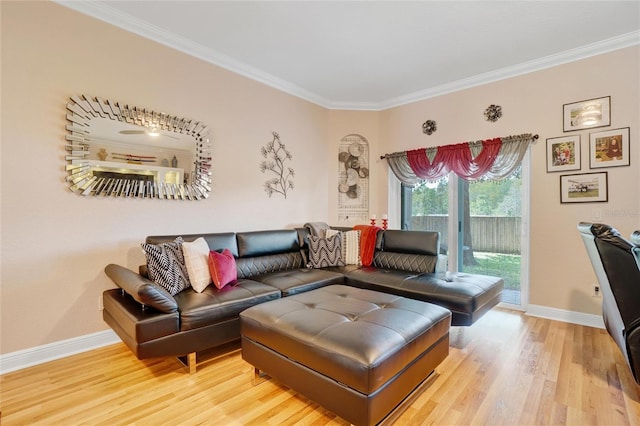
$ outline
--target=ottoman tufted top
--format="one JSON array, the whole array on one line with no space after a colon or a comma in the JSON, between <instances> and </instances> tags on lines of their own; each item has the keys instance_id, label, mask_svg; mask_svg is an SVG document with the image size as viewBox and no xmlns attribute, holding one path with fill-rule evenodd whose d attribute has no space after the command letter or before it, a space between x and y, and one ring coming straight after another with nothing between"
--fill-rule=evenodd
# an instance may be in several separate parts
<instances>
[{"instance_id":1,"label":"ottoman tufted top","mask_svg":"<svg viewBox=\"0 0 640 426\"><path fill-rule=\"evenodd\" d=\"M254 306L240 313L242 337L250 339L301 364L365 394L371 394L421 356L442 339L448 337L451 315L447 309L428 303L384 293L341 285L333 285Z\"/></svg>"}]
</instances>

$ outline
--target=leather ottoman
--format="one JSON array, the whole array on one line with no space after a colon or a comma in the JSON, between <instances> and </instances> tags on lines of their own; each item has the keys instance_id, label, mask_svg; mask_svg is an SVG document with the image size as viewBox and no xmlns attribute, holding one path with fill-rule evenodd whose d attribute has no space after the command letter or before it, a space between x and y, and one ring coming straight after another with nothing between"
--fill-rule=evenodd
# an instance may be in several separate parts
<instances>
[{"instance_id":1,"label":"leather ottoman","mask_svg":"<svg viewBox=\"0 0 640 426\"><path fill-rule=\"evenodd\" d=\"M379 423L400 405L402 401L424 382L448 355L451 314L447 309L428 303L375 291L339 285L334 285L256 305L240 313L242 352L243 359L283 384L304 395L353 424L368 425Z\"/></svg>"}]
</instances>

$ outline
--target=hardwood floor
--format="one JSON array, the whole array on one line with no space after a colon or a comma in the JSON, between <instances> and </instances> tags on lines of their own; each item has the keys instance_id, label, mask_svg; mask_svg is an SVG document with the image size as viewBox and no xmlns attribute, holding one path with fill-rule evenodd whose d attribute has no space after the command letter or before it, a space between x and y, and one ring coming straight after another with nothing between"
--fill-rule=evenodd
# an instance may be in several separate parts
<instances>
[{"instance_id":1,"label":"hardwood floor","mask_svg":"<svg viewBox=\"0 0 640 426\"><path fill-rule=\"evenodd\" d=\"M451 328L451 353L438 368L439 377L407 408L397 421L396 425L551 425L640 425L640 391L616 346L604 330L530 317L514 311L494 309L473 326ZM137 360L123 344L118 344L0 376L2 425L108 425L125 424L148 425L278 425L283 424L342 425L347 423L316 404L271 380L253 385L253 367L243 361L237 344L209 354L192 376L175 359Z\"/></svg>"}]
</instances>

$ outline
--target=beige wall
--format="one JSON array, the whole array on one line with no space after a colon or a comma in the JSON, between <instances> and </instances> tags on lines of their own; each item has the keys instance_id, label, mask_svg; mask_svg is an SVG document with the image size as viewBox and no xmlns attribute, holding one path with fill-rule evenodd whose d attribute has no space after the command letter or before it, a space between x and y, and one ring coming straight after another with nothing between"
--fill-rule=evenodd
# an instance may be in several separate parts
<instances>
[{"instance_id":1,"label":"beige wall","mask_svg":"<svg viewBox=\"0 0 640 426\"><path fill-rule=\"evenodd\" d=\"M598 301L587 296L595 279L574 226L580 220L591 220L597 210L626 235L638 228L640 152L637 135L639 126L638 47L380 112L330 111L52 3L44 2L2 2L1 173L1 321L0 353L5 354L107 329L97 308L101 292L113 285L102 272L106 263L120 263L135 270L144 260L138 244L146 235L264 229L298 226L308 221L334 221L337 216L337 144L344 135L355 132L368 139L371 149L371 211L380 214L388 210L387 165L377 157L387 152L527 132L540 134L532 154L531 303L560 309L599 314ZM86 198L70 193L64 180L64 107L70 96L84 93L206 121L213 131L213 193L208 200L195 202ZM559 205L558 173L545 173L545 138L562 136L561 104L605 95L612 95L612 128L631 126L632 166L610 169L610 202L606 204ZM296 187L286 200L278 195L268 198L261 187L267 176L259 172L260 149L276 130L292 153ZM484 121L482 112L491 103L502 105L505 116L495 124ZM430 137L421 133L421 125L427 118L438 121L438 131ZM582 171L588 171L588 131L582 131Z\"/></svg>"},{"instance_id":2,"label":"beige wall","mask_svg":"<svg viewBox=\"0 0 640 426\"><path fill-rule=\"evenodd\" d=\"M134 269L145 260L138 245L145 235L285 228L313 220L328 221L327 188L328 173L326 166L330 153L327 147L328 111L317 106L49 2L2 2L2 170L2 248L1 353L8 353L106 329L97 306L102 291L113 286L102 270L107 263L119 263ZM209 124L213 143L213 193L204 202L86 198L70 192L64 180L65 106L70 96L84 93L200 120ZM267 176L259 171L260 148L271 139L271 131L277 131L292 154L295 186L286 199L278 195L269 198L262 188Z\"/></svg>"},{"instance_id":3,"label":"beige wall","mask_svg":"<svg viewBox=\"0 0 640 426\"><path fill-rule=\"evenodd\" d=\"M638 136L640 112L640 67L640 47L636 46L587 59L384 111L380 118L380 151L391 152L530 132L541 136L531 150L531 213L530 304L589 314L600 314L600 299L591 297L592 285L597 282L576 229L578 221L601 221L615 225L627 238L634 229L640 229L640 153ZM562 104L611 95L611 126L597 131L630 126L631 167L589 170L589 130L563 133ZM609 171L609 203L559 204L559 176L566 173L546 173L546 139L576 133L581 136L581 172ZM483 111L491 104L502 105L503 117L495 123L484 121ZM436 120L438 129L431 137L422 133L421 124L428 119ZM378 190L382 198L386 187L381 186Z\"/></svg>"}]
</instances>

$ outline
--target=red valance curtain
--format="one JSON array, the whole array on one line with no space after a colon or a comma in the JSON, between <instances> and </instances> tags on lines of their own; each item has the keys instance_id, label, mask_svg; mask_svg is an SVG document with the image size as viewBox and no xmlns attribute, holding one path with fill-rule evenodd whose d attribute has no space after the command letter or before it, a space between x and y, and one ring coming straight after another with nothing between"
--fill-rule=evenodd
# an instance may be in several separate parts
<instances>
[{"instance_id":1,"label":"red valance curtain","mask_svg":"<svg viewBox=\"0 0 640 426\"><path fill-rule=\"evenodd\" d=\"M476 180L484 176L496 180L506 178L520 163L530 143L538 137L526 133L525 135L496 138L484 141L462 143L431 148L424 148L391 154L384 156L396 176L404 183L413 186L421 180L435 181L444 177L451 172L466 180Z\"/></svg>"}]
</instances>

